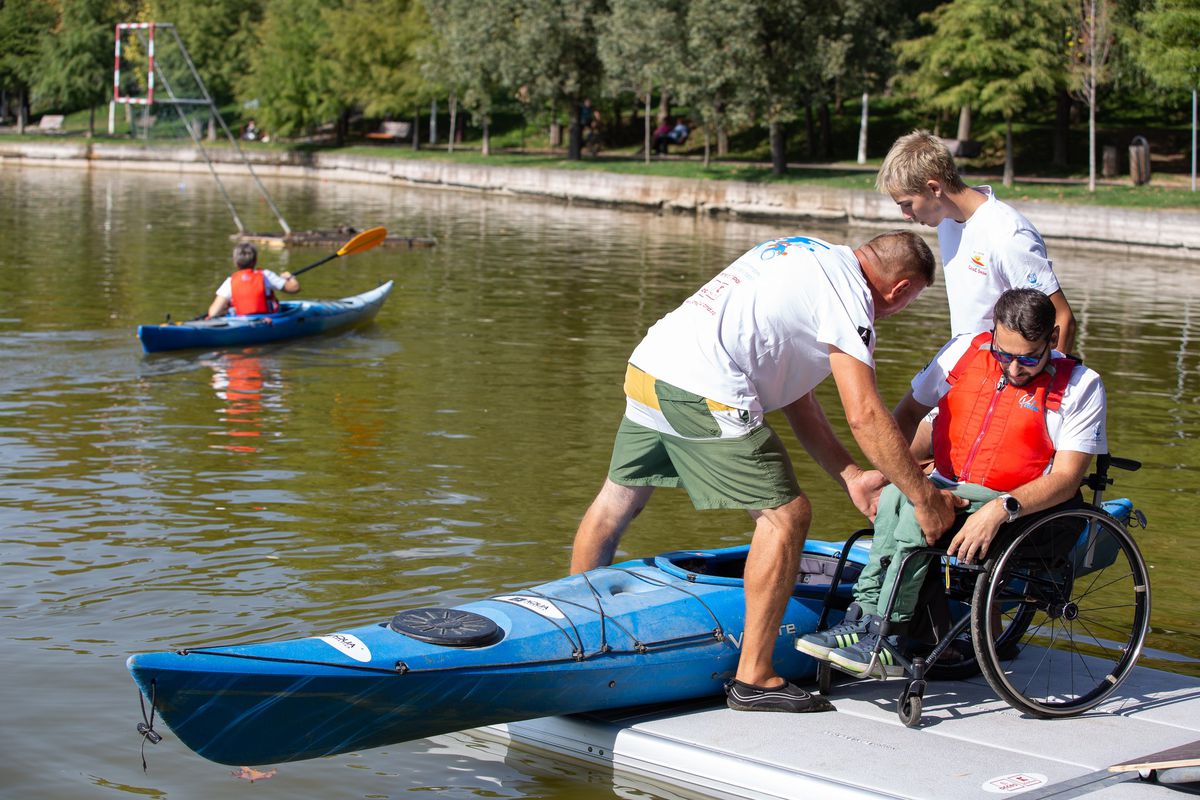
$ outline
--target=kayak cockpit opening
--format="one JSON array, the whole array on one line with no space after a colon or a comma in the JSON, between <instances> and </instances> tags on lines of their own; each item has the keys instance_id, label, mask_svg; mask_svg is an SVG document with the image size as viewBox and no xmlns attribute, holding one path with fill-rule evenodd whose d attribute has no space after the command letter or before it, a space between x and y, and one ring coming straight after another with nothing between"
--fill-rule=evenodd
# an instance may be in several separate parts
<instances>
[{"instance_id":1,"label":"kayak cockpit opening","mask_svg":"<svg viewBox=\"0 0 1200 800\"><path fill-rule=\"evenodd\" d=\"M714 550L680 551L668 552L655 557L654 563L657 568L668 574L696 583L727 585L740 585L744 578L746 560L749 550L748 545ZM827 589L832 581L838 564L838 555L806 552L802 556L796 580L797 590L807 587ZM855 582L861 569L859 564L847 561L839 582L848 587Z\"/></svg>"}]
</instances>

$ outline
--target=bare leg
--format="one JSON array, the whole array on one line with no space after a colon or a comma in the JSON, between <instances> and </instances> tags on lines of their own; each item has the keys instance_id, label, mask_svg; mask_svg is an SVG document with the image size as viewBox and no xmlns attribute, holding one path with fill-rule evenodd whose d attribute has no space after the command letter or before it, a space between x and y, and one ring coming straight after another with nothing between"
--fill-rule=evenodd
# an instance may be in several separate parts
<instances>
[{"instance_id":1,"label":"bare leg","mask_svg":"<svg viewBox=\"0 0 1200 800\"><path fill-rule=\"evenodd\" d=\"M622 486L606 478L603 486L581 521L574 540L571 565L571 575L600 566L611 564L621 536L630 522L644 507L653 491L653 486Z\"/></svg>"},{"instance_id":2,"label":"bare leg","mask_svg":"<svg viewBox=\"0 0 1200 800\"><path fill-rule=\"evenodd\" d=\"M745 569L745 590L746 618L742 651L736 675L737 680L757 686L774 687L782 684L773 664L773 652L788 599L794 587L801 555L811 520L811 506L806 497L802 496L778 508L750 512L756 525Z\"/></svg>"}]
</instances>

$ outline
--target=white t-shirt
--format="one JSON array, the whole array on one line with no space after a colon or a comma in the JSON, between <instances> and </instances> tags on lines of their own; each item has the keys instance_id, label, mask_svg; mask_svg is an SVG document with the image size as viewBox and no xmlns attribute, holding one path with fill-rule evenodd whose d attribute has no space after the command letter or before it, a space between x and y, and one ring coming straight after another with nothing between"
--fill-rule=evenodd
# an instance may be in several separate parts
<instances>
[{"instance_id":1,"label":"white t-shirt","mask_svg":"<svg viewBox=\"0 0 1200 800\"><path fill-rule=\"evenodd\" d=\"M1101 378L1096 372L1082 365L1077 365L1073 371L1058 410L1046 410L1047 430L1056 451L1067 450L1095 455L1108 452L1106 429L1106 394ZM929 364L912 379L911 386L914 399L923 405L936 407L939 400L951 388L945 379L967 350L976 334L964 334L948 342ZM1055 359L1063 356L1055 350L1052 355Z\"/></svg>"},{"instance_id":2,"label":"white t-shirt","mask_svg":"<svg viewBox=\"0 0 1200 800\"><path fill-rule=\"evenodd\" d=\"M1060 289L1042 238L1034 226L1012 207L996 199L990 186L973 187L987 196L987 200L962 224L948 217L939 224L937 232L950 310L952 336L992 329L994 303L1005 290L1016 288L1036 288L1049 296Z\"/></svg>"},{"instance_id":3,"label":"white t-shirt","mask_svg":"<svg viewBox=\"0 0 1200 800\"><path fill-rule=\"evenodd\" d=\"M830 344L873 368L874 309L869 287L851 248L799 235L765 242L742 255L681 305L654 324L628 360L653 377L712 400L754 413L780 409L808 393L830 374L829 351Z\"/></svg>"},{"instance_id":4,"label":"white t-shirt","mask_svg":"<svg viewBox=\"0 0 1200 800\"><path fill-rule=\"evenodd\" d=\"M270 270L262 269L265 285L270 287L274 291L282 291L286 284L286 280ZM219 287L216 292L217 296L222 297L228 300L232 300L232 294L231 277L227 277Z\"/></svg>"}]
</instances>

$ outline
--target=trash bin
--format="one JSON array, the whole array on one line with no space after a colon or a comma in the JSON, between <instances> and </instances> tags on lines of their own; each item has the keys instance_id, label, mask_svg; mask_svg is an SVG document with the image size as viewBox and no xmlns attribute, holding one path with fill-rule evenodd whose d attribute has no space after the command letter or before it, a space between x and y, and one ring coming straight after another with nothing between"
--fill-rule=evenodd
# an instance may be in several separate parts
<instances>
[{"instance_id":1,"label":"trash bin","mask_svg":"<svg viewBox=\"0 0 1200 800\"><path fill-rule=\"evenodd\" d=\"M1115 178L1119 170L1119 160L1118 148L1114 145L1105 145L1102 149L1102 169L1101 173L1103 178Z\"/></svg>"},{"instance_id":2,"label":"trash bin","mask_svg":"<svg viewBox=\"0 0 1200 800\"><path fill-rule=\"evenodd\" d=\"M1133 138L1129 147L1130 175L1132 183L1136 186L1148 183L1151 177L1150 166L1150 150L1148 142L1144 137L1139 135Z\"/></svg>"}]
</instances>

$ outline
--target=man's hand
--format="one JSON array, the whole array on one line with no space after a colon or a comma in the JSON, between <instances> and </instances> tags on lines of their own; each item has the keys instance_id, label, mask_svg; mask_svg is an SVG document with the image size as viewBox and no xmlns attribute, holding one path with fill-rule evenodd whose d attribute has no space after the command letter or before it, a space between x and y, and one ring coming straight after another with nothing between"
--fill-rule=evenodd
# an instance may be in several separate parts
<instances>
[{"instance_id":1,"label":"man's hand","mask_svg":"<svg viewBox=\"0 0 1200 800\"><path fill-rule=\"evenodd\" d=\"M999 502L989 502L969 517L961 529L953 538L947 552L965 563L972 563L983 560L986 556L988 548L995 537L1000 527L1008 518Z\"/></svg>"},{"instance_id":2,"label":"man's hand","mask_svg":"<svg viewBox=\"0 0 1200 800\"><path fill-rule=\"evenodd\" d=\"M846 479L846 489L849 496L856 507L869 521L874 522L877 511L879 497L882 490L889 482L879 470L860 470L857 474Z\"/></svg>"},{"instance_id":3,"label":"man's hand","mask_svg":"<svg viewBox=\"0 0 1200 800\"><path fill-rule=\"evenodd\" d=\"M956 511L969 506L969 501L943 489L934 489L931 495L923 502L914 502L914 512L927 544L932 547L954 522Z\"/></svg>"}]
</instances>

